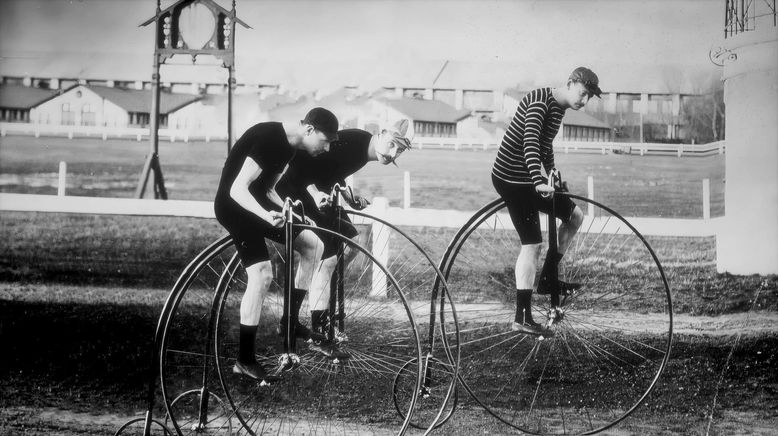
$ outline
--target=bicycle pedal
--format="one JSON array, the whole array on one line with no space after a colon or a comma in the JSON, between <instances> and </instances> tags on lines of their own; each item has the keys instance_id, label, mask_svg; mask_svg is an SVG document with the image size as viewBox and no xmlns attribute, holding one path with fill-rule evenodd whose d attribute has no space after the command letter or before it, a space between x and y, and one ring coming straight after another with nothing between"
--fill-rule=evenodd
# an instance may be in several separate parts
<instances>
[{"instance_id":1,"label":"bicycle pedal","mask_svg":"<svg viewBox=\"0 0 778 436\"><path fill-rule=\"evenodd\" d=\"M301 361L299 355L292 353L288 353L286 354L282 354L279 358L279 367L282 372L286 371L290 371L295 368L299 366Z\"/></svg>"},{"instance_id":2,"label":"bicycle pedal","mask_svg":"<svg viewBox=\"0 0 778 436\"><path fill-rule=\"evenodd\" d=\"M344 333L336 329L335 334L333 340L337 343L341 343L348 342L349 340L349 336Z\"/></svg>"}]
</instances>

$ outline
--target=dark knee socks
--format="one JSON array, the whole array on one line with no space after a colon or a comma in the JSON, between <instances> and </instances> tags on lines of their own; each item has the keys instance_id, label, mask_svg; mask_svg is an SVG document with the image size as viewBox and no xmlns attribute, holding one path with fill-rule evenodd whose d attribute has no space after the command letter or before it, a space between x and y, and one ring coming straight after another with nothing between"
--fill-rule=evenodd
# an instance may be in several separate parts
<instances>
[{"instance_id":1,"label":"dark knee socks","mask_svg":"<svg viewBox=\"0 0 778 436\"><path fill-rule=\"evenodd\" d=\"M516 294L517 308L516 306L515 322L520 323L528 322L532 322L531 306L532 294L533 289L517 289Z\"/></svg>"},{"instance_id":2,"label":"dark knee socks","mask_svg":"<svg viewBox=\"0 0 778 436\"><path fill-rule=\"evenodd\" d=\"M242 363L251 363L255 361L255 342L257 329L257 325L248 325L240 324L239 351L238 361Z\"/></svg>"}]
</instances>

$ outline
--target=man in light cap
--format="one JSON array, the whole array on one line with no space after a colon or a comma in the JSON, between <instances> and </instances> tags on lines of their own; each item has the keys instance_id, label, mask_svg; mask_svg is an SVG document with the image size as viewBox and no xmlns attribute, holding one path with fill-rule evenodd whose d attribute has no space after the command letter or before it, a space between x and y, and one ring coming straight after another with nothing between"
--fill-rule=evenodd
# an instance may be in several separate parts
<instances>
[{"instance_id":1,"label":"man in light cap","mask_svg":"<svg viewBox=\"0 0 778 436\"><path fill-rule=\"evenodd\" d=\"M273 272L265 238L281 243L285 242L282 213L283 201L276 191L277 183L295 155L315 156L329 150L330 143L337 138L338 122L334 114L323 108L313 108L300 123L262 122L251 127L237 140L225 161L214 203L215 217L231 236L247 275L247 282L240 306L240 326L239 351L233 371L258 381L262 384L278 378L269 376L266 370L256 361L255 342L264 297L273 279ZM323 243L311 230L296 230L294 237L294 249L301 254L300 265L296 272L291 306L299 308L310 285L314 267L321 258ZM326 340L323 336L314 334L294 318L296 336L307 342Z\"/></svg>"},{"instance_id":2,"label":"man in light cap","mask_svg":"<svg viewBox=\"0 0 778 436\"><path fill-rule=\"evenodd\" d=\"M332 143L328 152L315 156L299 154L291 161L290 166L278 185L278 192L282 195L302 200L307 215L313 219L317 226L337 232L349 238L357 236L358 232L346 214L336 215L334 208L329 207L329 196L336 183L344 188L346 178L363 168L368 162L376 161L384 165L392 164L406 150L412 147L408 136L409 120L402 119L375 135L360 129L347 129L338 131L338 139ZM313 332L327 332L330 319L328 286L337 263L338 240L323 237L324 247L321 264L316 270L311 283L309 299ZM348 354L338 348L337 343L328 342L311 346L329 357L341 359L348 358ZM346 190L341 195L348 205L357 210L362 210L369 204L367 200Z\"/></svg>"},{"instance_id":3,"label":"man in light cap","mask_svg":"<svg viewBox=\"0 0 778 436\"><path fill-rule=\"evenodd\" d=\"M542 88L531 91L522 99L501 143L492 171L492 181L497 192L505 202L513 224L520 237L521 245L515 268L517 299L515 319L512 325L513 330L529 334L551 336L552 332L532 319L531 305L537 262L540 255L542 242L539 217L539 211L549 213L553 205L557 215L562 221L558 231L558 252L556 256L546 258L538 282L537 292L541 294L549 293L552 281L549 273L560 261L583 220L583 212L567 197L553 196L554 189L547 184L547 177L555 167L552 142L558 132L566 109L580 110L594 96L600 97L601 92L597 75L586 67L578 67L572 72L564 86L556 88ZM581 285L559 281L561 292L570 292Z\"/></svg>"}]
</instances>

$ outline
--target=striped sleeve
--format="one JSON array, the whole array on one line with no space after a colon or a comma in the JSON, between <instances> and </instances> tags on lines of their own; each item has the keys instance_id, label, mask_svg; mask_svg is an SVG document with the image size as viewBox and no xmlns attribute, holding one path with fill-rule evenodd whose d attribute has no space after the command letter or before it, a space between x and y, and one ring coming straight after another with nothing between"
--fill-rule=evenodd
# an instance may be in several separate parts
<instances>
[{"instance_id":1,"label":"striped sleeve","mask_svg":"<svg viewBox=\"0 0 778 436\"><path fill-rule=\"evenodd\" d=\"M544 101L534 101L527 106L525 118L524 141L524 153L526 166L533 183L536 186L544 183L541 164L546 159L542 159L541 150L541 141L543 139L543 122L548 109ZM546 155L545 150L542 155Z\"/></svg>"}]
</instances>

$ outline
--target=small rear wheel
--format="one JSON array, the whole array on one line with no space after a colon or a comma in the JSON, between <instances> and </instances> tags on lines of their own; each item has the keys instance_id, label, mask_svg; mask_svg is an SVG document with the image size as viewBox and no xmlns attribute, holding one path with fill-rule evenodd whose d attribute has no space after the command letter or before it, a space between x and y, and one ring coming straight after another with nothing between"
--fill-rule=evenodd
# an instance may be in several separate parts
<instances>
[{"instance_id":1,"label":"small rear wheel","mask_svg":"<svg viewBox=\"0 0 778 436\"><path fill-rule=\"evenodd\" d=\"M171 409L179 411L178 425L183 435L233 435L233 424L238 424L229 407L221 398L212 392L201 389L194 389L181 394L171 402ZM169 425L170 416L166 414L165 425Z\"/></svg>"},{"instance_id":2,"label":"small rear wheel","mask_svg":"<svg viewBox=\"0 0 778 436\"><path fill-rule=\"evenodd\" d=\"M164 424L157 420L151 419L148 434L146 431L146 418L135 418L122 425L117 431L114 436L173 436L173 433Z\"/></svg>"}]
</instances>

